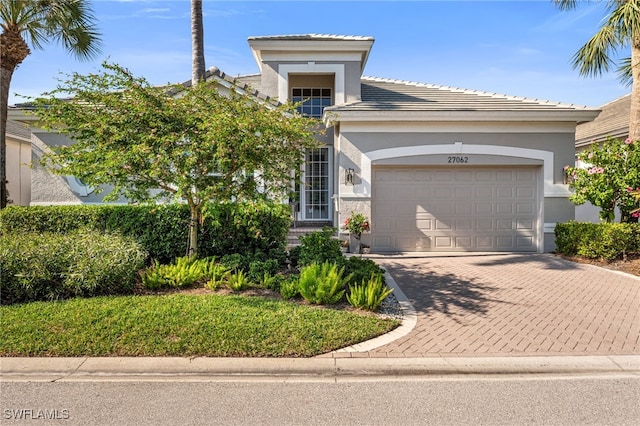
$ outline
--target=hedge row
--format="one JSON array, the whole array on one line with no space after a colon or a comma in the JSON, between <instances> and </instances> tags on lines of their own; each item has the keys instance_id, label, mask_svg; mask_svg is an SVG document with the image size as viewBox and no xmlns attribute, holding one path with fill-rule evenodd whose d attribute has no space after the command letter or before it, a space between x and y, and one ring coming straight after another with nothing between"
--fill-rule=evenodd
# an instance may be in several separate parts
<instances>
[{"instance_id":1,"label":"hedge row","mask_svg":"<svg viewBox=\"0 0 640 426\"><path fill-rule=\"evenodd\" d=\"M36 301L62 299L79 296L93 296L129 293L133 290L138 272L144 265L146 254L134 239L116 234L107 234L96 231L81 230L68 233L28 233L0 235L0 303L7 304Z\"/></svg>"},{"instance_id":2,"label":"hedge row","mask_svg":"<svg viewBox=\"0 0 640 426\"><path fill-rule=\"evenodd\" d=\"M83 228L104 232L115 232L134 238L151 257L162 263L167 263L187 253L189 213L189 206L182 204L136 206L128 205L101 205L9 207L0 211L0 234L33 232L66 233ZM208 205L205 210L204 221L200 228L199 256L221 256L231 253L253 253L260 252L268 254L285 250L287 235L290 224L290 211L287 206L274 204L221 203Z\"/></svg>"},{"instance_id":3,"label":"hedge row","mask_svg":"<svg viewBox=\"0 0 640 426\"><path fill-rule=\"evenodd\" d=\"M597 258L607 260L612 260L623 257L627 254L640 252L640 223L591 223L571 221L557 224L555 228L556 252L567 255L578 255L593 259Z\"/></svg>"}]
</instances>

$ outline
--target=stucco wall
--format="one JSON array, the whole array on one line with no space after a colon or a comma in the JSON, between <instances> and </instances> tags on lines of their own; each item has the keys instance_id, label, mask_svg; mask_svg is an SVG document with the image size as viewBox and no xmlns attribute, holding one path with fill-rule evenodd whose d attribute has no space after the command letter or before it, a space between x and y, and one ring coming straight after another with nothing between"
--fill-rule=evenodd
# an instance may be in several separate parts
<instances>
[{"instance_id":1,"label":"stucco wall","mask_svg":"<svg viewBox=\"0 0 640 426\"><path fill-rule=\"evenodd\" d=\"M31 159L31 146L29 142L18 139L7 137L6 142L6 169L8 197L13 205L28 205L31 197L31 174L29 166Z\"/></svg>"}]
</instances>

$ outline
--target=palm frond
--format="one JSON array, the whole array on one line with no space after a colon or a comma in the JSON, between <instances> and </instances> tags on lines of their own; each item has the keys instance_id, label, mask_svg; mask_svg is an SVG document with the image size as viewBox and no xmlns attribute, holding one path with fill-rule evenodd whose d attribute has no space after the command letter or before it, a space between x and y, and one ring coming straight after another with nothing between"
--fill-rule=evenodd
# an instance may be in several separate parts
<instances>
[{"instance_id":1,"label":"palm frond","mask_svg":"<svg viewBox=\"0 0 640 426\"><path fill-rule=\"evenodd\" d=\"M618 79L624 86L630 87L633 82L633 78L631 64L631 57L628 57L620 60L620 64L617 71L618 75Z\"/></svg>"},{"instance_id":2,"label":"palm frond","mask_svg":"<svg viewBox=\"0 0 640 426\"><path fill-rule=\"evenodd\" d=\"M576 52L572 58L572 66L579 71L580 75L587 76L599 76L608 71L614 65L614 61L611 57L611 53L615 52L620 45L620 39L615 29L605 24L589 41Z\"/></svg>"},{"instance_id":3,"label":"palm frond","mask_svg":"<svg viewBox=\"0 0 640 426\"><path fill-rule=\"evenodd\" d=\"M569 10L574 9L577 7L578 1L576 0L553 0L553 2L556 6L558 8L561 10Z\"/></svg>"}]
</instances>

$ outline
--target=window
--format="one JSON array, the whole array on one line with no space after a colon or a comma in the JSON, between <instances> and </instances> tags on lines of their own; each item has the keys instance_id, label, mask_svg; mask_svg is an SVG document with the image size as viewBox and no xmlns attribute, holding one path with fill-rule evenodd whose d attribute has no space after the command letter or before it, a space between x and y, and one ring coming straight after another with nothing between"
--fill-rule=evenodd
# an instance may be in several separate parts
<instances>
[{"instance_id":1,"label":"window","mask_svg":"<svg viewBox=\"0 0 640 426\"><path fill-rule=\"evenodd\" d=\"M292 102L296 103L303 102L298 108L298 111L302 114L310 117L321 118L323 114L324 108L332 105L331 88L292 88Z\"/></svg>"}]
</instances>

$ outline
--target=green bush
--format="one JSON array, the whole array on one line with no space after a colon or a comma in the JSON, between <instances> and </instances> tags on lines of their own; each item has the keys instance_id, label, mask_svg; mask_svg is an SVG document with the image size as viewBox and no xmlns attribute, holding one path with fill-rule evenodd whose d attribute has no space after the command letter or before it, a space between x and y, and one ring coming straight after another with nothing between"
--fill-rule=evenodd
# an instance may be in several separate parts
<instances>
[{"instance_id":1,"label":"green bush","mask_svg":"<svg viewBox=\"0 0 640 426\"><path fill-rule=\"evenodd\" d=\"M376 277L380 277L382 283L385 285L384 270L377 265L373 260L357 256L351 256L342 263L345 269L344 274L351 277L347 285L359 284L372 278L372 276Z\"/></svg>"},{"instance_id":2,"label":"green bush","mask_svg":"<svg viewBox=\"0 0 640 426\"><path fill-rule=\"evenodd\" d=\"M339 268L337 264L328 261L323 263L313 263L302 268L300 272L299 283L299 292L305 300L313 304L334 304L341 300L345 292L344 288L351 277L343 276L344 268Z\"/></svg>"},{"instance_id":3,"label":"green bush","mask_svg":"<svg viewBox=\"0 0 640 426\"><path fill-rule=\"evenodd\" d=\"M0 235L0 291L2 304L20 303L38 300L51 300L82 296L106 295L127 293L132 291L139 271L144 265L146 253L132 238L86 230L81 230L62 234L28 232L19 234Z\"/></svg>"},{"instance_id":4,"label":"green bush","mask_svg":"<svg viewBox=\"0 0 640 426\"><path fill-rule=\"evenodd\" d=\"M630 253L640 253L640 224L634 223L591 223L571 221L557 224L555 228L556 252L571 256L576 255L594 259L612 260L625 256Z\"/></svg>"},{"instance_id":5,"label":"green bush","mask_svg":"<svg viewBox=\"0 0 640 426\"><path fill-rule=\"evenodd\" d=\"M340 247L340 240L334 237L336 230L335 228L325 227L320 231L316 231L312 233L298 237L301 242L299 255L298 266L303 267L315 263L322 263L327 262L338 263L342 261L344 257Z\"/></svg>"},{"instance_id":6,"label":"green bush","mask_svg":"<svg viewBox=\"0 0 640 426\"><path fill-rule=\"evenodd\" d=\"M382 280L382 275L372 275L370 279L359 284L351 286L350 290L346 297L348 302L355 308L373 311L377 310L380 305L394 290L385 286Z\"/></svg>"},{"instance_id":7,"label":"green bush","mask_svg":"<svg viewBox=\"0 0 640 426\"><path fill-rule=\"evenodd\" d=\"M9 207L0 211L0 234L34 232L65 233L84 228L107 232L117 232L134 238L151 257L163 265L187 254L187 241L189 217L189 208L186 204L136 205L101 205ZM204 221L199 234L199 257L220 256L231 253L252 254L259 252L264 254L269 258L284 259L288 229L290 224L290 211L286 206L261 203L221 203L208 205L204 211Z\"/></svg>"},{"instance_id":8,"label":"green bush","mask_svg":"<svg viewBox=\"0 0 640 426\"><path fill-rule=\"evenodd\" d=\"M292 276L280 283L279 290L281 296L284 300L288 300L294 298L300 294L298 277Z\"/></svg>"},{"instance_id":9,"label":"green bush","mask_svg":"<svg viewBox=\"0 0 640 426\"><path fill-rule=\"evenodd\" d=\"M251 283L246 274L241 270L236 272L229 275L227 281L227 285L231 290L236 291L240 291L245 289L251 286Z\"/></svg>"},{"instance_id":10,"label":"green bush","mask_svg":"<svg viewBox=\"0 0 640 426\"><path fill-rule=\"evenodd\" d=\"M154 265L143 272L142 277L143 285L147 288L152 289L189 287L199 282L201 283L210 281L219 275L218 268L214 258L197 259L184 256L177 259L171 264L160 264L156 260Z\"/></svg>"}]
</instances>

